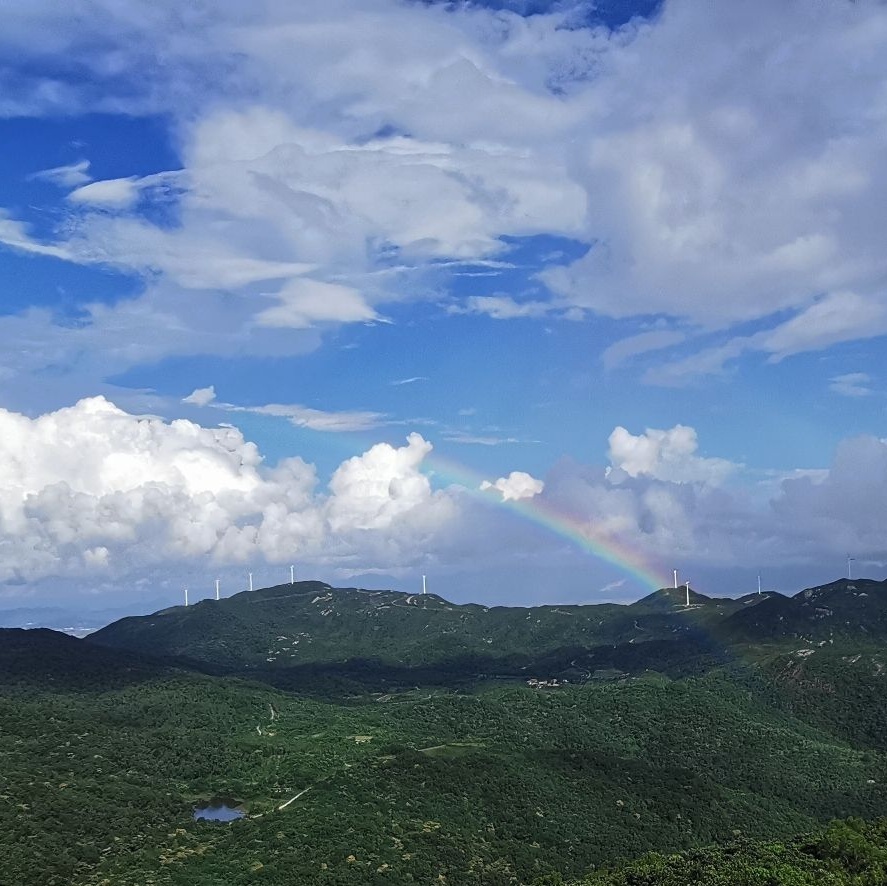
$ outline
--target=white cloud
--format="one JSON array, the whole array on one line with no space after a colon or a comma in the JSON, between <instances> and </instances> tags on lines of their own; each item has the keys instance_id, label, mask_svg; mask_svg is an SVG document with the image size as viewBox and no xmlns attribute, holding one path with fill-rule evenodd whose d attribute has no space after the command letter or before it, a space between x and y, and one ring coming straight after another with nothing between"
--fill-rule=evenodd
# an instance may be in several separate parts
<instances>
[{"instance_id":1,"label":"white cloud","mask_svg":"<svg viewBox=\"0 0 887 886\"><path fill-rule=\"evenodd\" d=\"M884 287L885 261L876 248L873 221L882 217L884 172L878 147L884 112L875 110L872 130L863 134L855 123L868 116L866 106L881 108L886 75L879 60L886 38L883 8L873 3L820 5L806 2L777 8L759 1L736 7L675 1L666 3L654 26L642 30L632 44L614 48L601 57L601 72L588 89L608 112L581 149L585 184L596 199L590 203L589 228L597 233L597 244L569 268L551 271L544 277L566 299L607 315L667 314L711 326L764 317L778 310L802 308L815 294L852 290L878 300ZM695 48L692 78L687 76L685 53L689 41Z\"/></svg>"},{"instance_id":2,"label":"white cloud","mask_svg":"<svg viewBox=\"0 0 887 886\"><path fill-rule=\"evenodd\" d=\"M442 434L443 438L449 442L465 445L479 445L492 447L507 444L533 442L510 436L506 437L490 433L476 433L455 429L447 429Z\"/></svg>"},{"instance_id":3,"label":"white cloud","mask_svg":"<svg viewBox=\"0 0 887 886\"><path fill-rule=\"evenodd\" d=\"M753 334L732 338L721 344L703 349L684 358L666 363L648 371L643 378L649 383L664 386L677 386L689 383L703 376L724 374L728 364L750 351L766 352L769 363L776 363L790 356L805 352L823 350L840 343L877 337L887 333L887 301L863 297L855 293L843 291L831 293L798 311L795 315L774 327Z\"/></svg>"},{"instance_id":4,"label":"white cloud","mask_svg":"<svg viewBox=\"0 0 887 886\"><path fill-rule=\"evenodd\" d=\"M217 403L215 407L233 412L243 412L287 418L294 426L307 428L312 430L332 432L348 432L374 429L387 422L387 418L383 413L355 410L347 411L327 411L296 404L269 404L257 406L239 406Z\"/></svg>"},{"instance_id":5,"label":"white cloud","mask_svg":"<svg viewBox=\"0 0 887 886\"><path fill-rule=\"evenodd\" d=\"M614 429L609 438L609 459L614 470L622 472L630 477L645 476L672 482L698 482L718 485L739 467L728 460L716 458L704 458L697 455L698 444L696 432L692 427L677 425L669 430L647 429L644 434L635 436L621 426Z\"/></svg>"},{"instance_id":6,"label":"white cloud","mask_svg":"<svg viewBox=\"0 0 887 886\"><path fill-rule=\"evenodd\" d=\"M330 524L334 531L350 527L365 530L376 529L389 526L395 518L411 510L421 503L430 500L432 495L429 480L417 469L433 447L419 435L414 433L409 435L407 447L396 449L387 444L378 444L362 455L351 458L340 465L330 480L330 488L333 494L329 507Z\"/></svg>"},{"instance_id":7,"label":"white cloud","mask_svg":"<svg viewBox=\"0 0 887 886\"><path fill-rule=\"evenodd\" d=\"M39 180L48 181L63 188L74 188L85 184L91 180L89 173L90 164L88 160L83 159L75 163L51 168L33 173L30 178Z\"/></svg>"},{"instance_id":8,"label":"white cloud","mask_svg":"<svg viewBox=\"0 0 887 886\"><path fill-rule=\"evenodd\" d=\"M258 325L289 328L306 328L321 322L351 323L376 321L381 319L357 290L345 286L304 278L290 281L277 295L278 304L259 313L256 318Z\"/></svg>"},{"instance_id":9,"label":"white cloud","mask_svg":"<svg viewBox=\"0 0 887 886\"><path fill-rule=\"evenodd\" d=\"M67 247L44 243L33 238L23 222L8 217L4 210L0 209L0 243L17 251L67 260L72 260L73 256Z\"/></svg>"},{"instance_id":10,"label":"white cloud","mask_svg":"<svg viewBox=\"0 0 887 886\"><path fill-rule=\"evenodd\" d=\"M136 177L129 177L111 180L95 181L78 188L68 195L68 199L74 203L121 209L130 207L137 201L139 194L139 187Z\"/></svg>"},{"instance_id":11,"label":"white cloud","mask_svg":"<svg viewBox=\"0 0 887 886\"><path fill-rule=\"evenodd\" d=\"M507 296L472 297L462 309L499 318L562 316L671 317L711 330L751 321L774 326L731 345L731 353L762 352L773 359L887 331L887 264L878 233L885 223L884 105L887 14L878 3L708 4L669 0L652 23L634 23L619 32L563 27L567 12L526 17L470 5L274 1L247 12L223 2L183 20L171 0L155 3L150 16L101 0L58 27L53 5L36 2L6 18L1 55L21 76L9 83L0 113L101 111L163 114L173 119L183 167L152 178L92 182L76 191L56 239L35 240L17 220L0 224L0 240L17 249L133 271L185 289L223 288L254 296L257 282L277 304L251 298L252 329L373 321L389 302L439 295L439 287L414 285L379 256L438 275L449 262L494 262L506 238L550 233L572 237L592 246L580 260L542 272L555 297L520 303ZM68 84L33 75L45 55L78 59L93 75ZM171 230L153 225L135 210L136 204L174 202L178 222ZM619 363L657 339L618 342L604 359ZM692 353L662 376L675 381L695 375ZM715 367L718 355L706 348L695 365ZM51 170L59 177L87 175L76 165ZM685 65L688 41L694 46L693 77ZM344 286L327 300L316 287Z\"/></svg>"},{"instance_id":12,"label":"white cloud","mask_svg":"<svg viewBox=\"0 0 887 886\"><path fill-rule=\"evenodd\" d=\"M315 562L348 563L352 557L365 558L378 567L393 566L420 555L429 535L443 529L454 513L447 495L433 492L419 467L432 446L413 433L403 448L379 443L363 455L345 461L332 476L328 493L317 493L315 470L298 458L288 458L272 469L264 467L258 450L233 428L204 428L185 420L170 421L128 414L100 397L33 419L0 409L0 581L23 577L32 582L49 575L85 576L99 569L118 576L140 566L161 570L163 565L211 560L220 564L259 560L280 562L295 554Z\"/></svg>"},{"instance_id":13,"label":"white cloud","mask_svg":"<svg viewBox=\"0 0 887 886\"><path fill-rule=\"evenodd\" d=\"M296 457L267 468L257 448L232 427L206 428L186 420L168 421L126 413L100 397L34 418L0 409L0 582L98 581L110 590L136 572L150 580L243 564L301 563L306 570L322 568L353 574L416 570L418 563L468 569L478 576L518 559L525 569L563 559L563 542L457 485L435 491L423 469L432 445L414 432L401 447L382 442L343 462L321 488L314 468ZM731 463L698 457L695 431L680 427L633 437L617 428L611 441L612 468L562 461L541 481L519 470L483 487L569 522L573 531L627 546L649 561L712 567L827 565L850 554L872 561L887 561L887 442L869 437L844 440L828 470L800 471L768 486L765 499L736 485L719 485Z\"/></svg>"},{"instance_id":14,"label":"white cloud","mask_svg":"<svg viewBox=\"0 0 887 886\"><path fill-rule=\"evenodd\" d=\"M622 339L607 347L601 355L602 362L607 370L617 368L637 356L654 351L664 349L680 343L686 339L686 334L682 331L661 329L642 332Z\"/></svg>"},{"instance_id":15,"label":"white cloud","mask_svg":"<svg viewBox=\"0 0 887 886\"><path fill-rule=\"evenodd\" d=\"M829 294L773 330L755 336L752 340L754 347L769 352L773 362L794 354L814 350L820 350L842 342L870 338L887 333L887 302L864 297L856 292L842 291Z\"/></svg>"},{"instance_id":16,"label":"white cloud","mask_svg":"<svg viewBox=\"0 0 887 886\"><path fill-rule=\"evenodd\" d=\"M498 478L495 482L483 481L479 488L484 491L495 489L501 494L503 501L516 500L531 498L541 493L544 488L544 482L533 477L528 473L520 471L513 471L506 477Z\"/></svg>"},{"instance_id":17,"label":"white cloud","mask_svg":"<svg viewBox=\"0 0 887 886\"><path fill-rule=\"evenodd\" d=\"M497 320L509 320L519 318L535 318L542 317L551 312L551 305L545 302L535 301L518 302L510 296L501 295L497 296L469 296L462 305L450 305L447 312L454 314L460 314L465 313L486 315Z\"/></svg>"},{"instance_id":18,"label":"white cloud","mask_svg":"<svg viewBox=\"0 0 887 886\"><path fill-rule=\"evenodd\" d=\"M835 376L830 379L829 390L840 395L853 398L864 397L872 394L872 390L870 386L872 379L867 373L856 372Z\"/></svg>"},{"instance_id":19,"label":"white cloud","mask_svg":"<svg viewBox=\"0 0 887 886\"><path fill-rule=\"evenodd\" d=\"M212 385L208 387L195 389L191 394L182 399L183 403L201 406L206 406L213 402L216 398L215 388Z\"/></svg>"},{"instance_id":20,"label":"white cloud","mask_svg":"<svg viewBox=\"0 0 887 886\"><path fill-rule=\"evenodd\" d=\"M784 481L781 493L773 502L774 515L785 526L781 534L789 538L792 549L813 559L821 549L879 558L887 551L887 536L884 531L887 519L887 442L872 437L862 436L843 440L838 447L832 464L826 477L804 477Z\"/></svg>"},{"instance_id":21,"label":"white cloud","mask_svg":"<svg viewBox=\"0 0 887 886\"><path fill-rule=\"evenodd\" d=\"M60 326L50 310L35 308L21 314L0 316L0 340L20 342L20 347L0 350L0 374L11 380L6 386L5 405L26 410L52 408L81 396L83 390L111 392L103 379L140 364L154 362L168 356L216 355L228 358L290 356L311 352L321 343L317 331L251 328L251 306L243 299L232 299L222 292L196 291L186 295L174 286L149 286L140 296L110 304L98 303L83 306L83 319L75 325ZM47 368L52 368L54 385L46 385ZM133 392L116 391L113 396L133 397Z\"/></svg>"}]
</instances>

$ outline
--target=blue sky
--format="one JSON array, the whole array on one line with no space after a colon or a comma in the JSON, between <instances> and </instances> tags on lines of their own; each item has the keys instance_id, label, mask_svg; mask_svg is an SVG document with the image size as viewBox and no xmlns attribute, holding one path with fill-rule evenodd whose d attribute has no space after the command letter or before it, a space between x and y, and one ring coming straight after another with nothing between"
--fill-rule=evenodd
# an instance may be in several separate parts
<instances>
[{"instance_id":1,"label":"blue sky","mask_svg":"<svg viewBox=\"0 0 887 886\"><path fill-rule=\"evenodd\" d=\"M704 5L686 2L313 3L269 2L247 13L231 2L183 14L175 4L73 3L63 15L48 2L0 15L0 280L0 449L6 493L0 503L0 604L67 599L93 606L180 594L181 583L223 574L235 588L249 567L273 578L295 558L307 573L332 581L412 587L423 572L434 574L445 596L503 602L628 599L648 591L631 564L666 578L677 564L712 593L739 593L763 570L784 591L839 574L849 552L872 575L887 561L881 501L887 500L883 359L887 311L882 235L887 194L886 13L878 2ZM524 512L558 513L599 545L633 552L622 564L594 557Z\"/></svg>"}]
</instances>

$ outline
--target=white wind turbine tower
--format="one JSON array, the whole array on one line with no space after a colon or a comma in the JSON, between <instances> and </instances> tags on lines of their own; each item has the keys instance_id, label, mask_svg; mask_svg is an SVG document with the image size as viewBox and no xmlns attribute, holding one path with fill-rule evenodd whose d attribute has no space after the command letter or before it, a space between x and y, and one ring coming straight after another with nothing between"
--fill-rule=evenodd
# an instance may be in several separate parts
<instances>
[{"instance_id":1,"label":"white wind turbine tower","mask_svg":"<svg viewBox=\"0 0 887 886\"><path fill-rule=\"evenodd\" d=\"M215 583L215 598L217 602L220 598L220 580L216 578Z\"/></svg>"},{"instance_id":2,"label":"white wind turbine tower","mask_svg":"<svg viewBox=\"0 0 887 886\"><path fill-rule=\"evenodd\" d=\"M186 587L184 590L184 603L185 607L189 606L188 594L188 590Z\"/></svg>"},{"instance_id":3,"label":"white wind turbine tower","mask_svg":"<svg viewBox=\"0 0 887 886\"><path fill-rule=\"evenodd\" d=\"M253 591L253 573L249 571L248 575L249 587L249 591Z\"/></svg>"},{"instance_id":4,"label":"white wind turbine tower","mask_svg":"<svg viewBox=\"0 0 887 886\"><path fill-rule=\"evenodd\" d=\"M294 565L291 565L290 569L291 575L290 585L294 585L294 580L295 576L294 569Z\"/></svg>"},{"instance_id":5,"label":"white wind turbine tower","mask_svg":"<svg viewBox=\"0 0 887 886\"><path fill-rule=\"evenodd\" d=\"M688 579L685 583L686 591L686 599L685 606L688 607L690 606L690 583Z\"/></svg>"},{"instance_id":6,"label":"white wind turbine tower","mask_svg":"<svg viewBox=\"0 0 887 886\"><path fill-rule=\"evenodd\" d=\"M426 583L426 575L422 574L422 594L425 595L427 594Z\"/></svg>"},{"instance_id":7,"label":"white wind turbine tower","mask_svg":"<svg viewBox=\"0 0 887 886\"><path fill-rule=\"evenodd\" d=\"M847 576L848 580L852 578L851 563L857 558L851 557L848 553L847 560Z\"/></svg>"},{"instance_id":8,"label":"white wind turbine tower","mask_svg":"<svg viewBox=\"0 0 887 886\"><path fill-rule=\"evenodd\" d=\"M674 568L673 572L674 582L674 589L678 589L678 570Z\"/></svg>"},{"instance_id":9,"label":"white wind turbine tower","mask_svg":"<svg viewBox=\"0 0 887 886\"><path fill-rule=\"evenodd\" d=\"M761 575L759 571L757 578L757 594L760 596L762 592L761 589Z\"/></svg>"}]
</instances>

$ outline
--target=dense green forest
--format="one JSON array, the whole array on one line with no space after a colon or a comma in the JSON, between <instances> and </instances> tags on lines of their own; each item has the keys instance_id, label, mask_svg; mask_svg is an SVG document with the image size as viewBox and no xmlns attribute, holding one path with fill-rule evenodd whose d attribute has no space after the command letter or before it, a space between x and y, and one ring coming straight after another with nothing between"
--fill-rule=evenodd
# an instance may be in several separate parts
<instances>
[{"instance_id":1,"label":"dense green forest","mask_svg":"<svg viewBox=\"0 0 887 886\"><path fill-rule=\"evenodd\" d=\"M619 869L602 872L569 886L714 886L880 886L887 881L887 819L871 824L858 820L834 822L824 832L799 837L789 841L772 840L760 841L737 840L721 845L669 856L652 853Z\"/></svg>"},{"instance_id":2,"label":"dense green forest","mask_svg":"<svg viewBox=\"0 0 887 886\"><path fill-rule=\"evenodd\" d=\"M771 603L699 599L685 612L673 594L662 592L632 607L486 611L440 600L299 585L123 622L88 643L49 631L0 631L0 882L40 886L449 883L450 884L880 883L884 826L859 823L887 816L886 706L882 649L872 631L850 635L844 623L826 640L773 636L771 631L754 642L724 641L731 633L747 631L751 609ZM257 661L284 638L292 645L292 624L284 628L264 613L275 608L282 619L323 604L310 630L311 661ZM194 808L223 800L246 816L229 824L192 820ZM349 658L349 637L375 633L384 639L372 658L368 640L355 643L360 655ZM178 632L158 651L155 624L172 617ZM806 618L804 598L798 597L798 625ZM855 819L821 832L830 819ZM199 633L210 622L210 639L200 646ZM214 661L215 649L229 649L225 662ZM466 636L450 630L465 617ZM723 625L740 614L742 630Z\"/></svg>"}]
</instances>

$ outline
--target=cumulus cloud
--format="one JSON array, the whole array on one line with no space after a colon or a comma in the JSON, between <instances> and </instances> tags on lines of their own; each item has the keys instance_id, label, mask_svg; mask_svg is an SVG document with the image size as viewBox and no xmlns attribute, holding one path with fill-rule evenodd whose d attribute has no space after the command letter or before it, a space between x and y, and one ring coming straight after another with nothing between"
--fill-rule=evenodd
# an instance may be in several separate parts
<instances>
[{"instance_id":1,"label":"cumulus cloud","mask_svg":"<svg viewBox=\"0 0 887 886\"><path fill-rule=\"evenodd\" d=\"M533 477L529 473L518 471L513 471L506 477L498 478L495 482L483 481L479 488L484 491L495 489L501 494L503 501L516 500L531 498L541 493L544 488L544 482Z\"/></svg>"},{"instance_id":2,"label":"cumulus cloud","mask_svg":"<svg viewBox=\"0 0 887 886\"><path fill-rule=\"evenodd\" d=\"M775 515L785 527L782 531L783 536L789 536L791 548L815 558L819 545L830 551L843 552L882 560L887 549L887 535L884 531L887 518L887 504L884 496L887 491L887 441L869 436L861 436L843 440L838 446L828 473L821 477L802 477L786 480L772 505Z\"/></svg>"},{"instance_id":3,"label":"cumulus cloud","mask_svg":"<svg viewBox=\"0 0 887 886\"><path fill-rule=\"evenodd\" d=\"M298 458L288 458L273 468L266 468L256 447L233 428L205 428L185 420L169 421L127 414L103 398L93 398L35 419L0 409L0 581L22 577L32 581L48 575L86 576L97 569L119 575L139 566L158 568L169 562L212 561L222 564L258 559L279 563L292 555L335 563L359 556L376 566L394 566L420 553L419 541L444 528L453 513L445 494L433 492L419 468L432 446L414 433L401 449L384 443L343 463L333 475L327 492L318 492L315 469Z\"/></svg>"},{"instance_id":4,"label":"cumulus cloud","mask_svg":"<svg viewBox=\"0 0 887 886\"><path fill-rule=\"evenodd\" d=\"M535 523L497 505L498 497L562 521L599 542L628 546L648 562L729 568L753 561L758 565L823 565L850 554L872 561L887 560L887 442L868 436L842 441L830 468L767 479L765 498L723 478L738 469L727 461L699 457L694 429L681 427L635 435L617 427L610 439L610 468L562 460L541 481L520 470L481 486L498 496L485 501L458 485L436 490L423 467L433 447L420 434L410 434L403 446L381 443L341 463L324 485L313 467L295 456L268 467L257 448L232 427L207 428L185 420L171 421L130 414L99 397L34 418L0 409L0 583L20 585L54 577L82 583L95 579L111 589L137 572L149 581L190 569L294 562L352 575L415 570L420 563L468 569L478 576L505 563L525 567L562 561L564 540L535 530Z\"/></svg>"},{"instance_id":5,"label":"cumulus cloud","mask_svg":"<svg viewBox=\"0 0 887 886\"><path fill-rule=\"evenodd\" d=\"M374 529L389 525L395 517L400 516L432 496L429 480L417 470L419 466L432 447L419 434L409 434L407 446L396 450L387 444L378 444L362 455L346 460L334 473L330 482L333 498L330 503L330 523L334 530L345 528Z\"/></svg>"},{"instance_id":6,"label":"cumulus cloud","mask_svg":"<svg viewBox=\"0 0 887 886\"><path fill-rule=\"evenodd\" d=\"M210 385L209 387L196 389L189 395L182 399L183 403L201 406L206 406L213 402L216 398L216 394L214 386Z\"/></svg>"},{"instance_id":7,"label":"cumulus cloud","mask_svg":"<svg viewBox=\"0 0 887 886\"><path fill-rule=\"evenodd\" d=\"M597 198L590 205L589 227L599 232L598 244L569 268L553 270L545 277L555 290L598 312L622 317L647 313L669 314L710 326L764 317L779 309L803 309L813 295L853 290L876 302L883 301L884 263L860 220L880 217L879 196L885 181L875 137L860 136L851 122L883 90L884 70L876 71L883 32L883 9L875 4L834 4L825 9L809 2L776 8L757 2L736 7L675 1L666 4L655 24L640 31L632 45L606 53L590 90L608 109L606 124L584 146L584 181ZM689 39L695 47L693 77L686 77L684 51ZM623 114L613 109L619 96L631 96ZM823 88L809 89L813 71ZM846 66L849 53L861 67ZM786 44L786 27L797 37ZM853 93L849 106L838 97Z\"/></svg>"},{"instance_id":8,"label":"cumulus cloud","mask_svg":"<svg viewBox=\"0 0 887 886\"><path fill-rule=\"evenodd\" d=\"M673 482L698 482L717 485L737 469L738 465L723 459L697 456L698 443L696 431L691 427L677 425L669 430L647 429L644 434L635 436L622 426L614 429L609 438L609 459L616 478L620 472L633 478L643 476Z\"/></svg>"}]
</instances>

